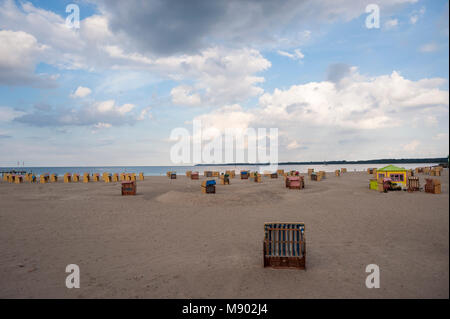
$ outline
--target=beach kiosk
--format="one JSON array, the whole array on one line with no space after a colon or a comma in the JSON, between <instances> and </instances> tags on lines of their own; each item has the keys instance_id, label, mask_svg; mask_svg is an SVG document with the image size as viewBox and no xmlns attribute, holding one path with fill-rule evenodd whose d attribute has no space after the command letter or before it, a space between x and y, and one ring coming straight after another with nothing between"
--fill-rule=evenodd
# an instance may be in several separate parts
<instances>
[{"instance_id":1,"label":"beach kiosk","mask_svg":"<svg viewBox=\"0 0 450 319\"><path fill-rule=\"evenodd\" d=\"M378 168L376 172L377 180L379 180L385 178L390 178L392 182L402 187L403 188L407 188L407 170L404 168L398 167L393 165L389 165L387 166L379 169Z\"/></svg>"}]
</instances>

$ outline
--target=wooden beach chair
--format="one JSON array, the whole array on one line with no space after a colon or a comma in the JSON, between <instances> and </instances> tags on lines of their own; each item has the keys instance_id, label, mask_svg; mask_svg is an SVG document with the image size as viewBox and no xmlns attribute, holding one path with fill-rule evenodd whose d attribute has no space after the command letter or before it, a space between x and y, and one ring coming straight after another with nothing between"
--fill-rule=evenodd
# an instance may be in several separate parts
<instances>
[{"instance_id":1,"label":"wooden beach chair","mask_svg":"<svg viewBox=\"0 0 450 319\"><path fill-rule=\"evenodd\" d=\"M201 185L201 189L202 193L212 194L216 192L216 181L214 180L206 180L208 181L203 181Z\"/></svg>"},{"instance_id":2,"label":"wooden beach chair","mask_svg":"<svg viewBox=\"0 0 450 319\"><path fill-rule=\"evenodd\" d=\"M176 179L177 177L176 173L174 172L172 172L170 176L170 179Z\"/></svg>"},{"instance_id":3,"label":"wooden beach chair","mask_svg":"<svg viewBox=\"0 0 450 319\"><path fill-rule=\"evenodd\" d=\"M192 172L190 176L191 180L198 180L199 178L199 172L195 171L197 172Z\"/></svg>"},{"instance_id":4,"label":"wooden beach chair","mask_svg":"<svg viewBox=\"0 0 450 319\"><path fill-rule=\"evenodd\" d=\"M70 183L72 181L72 177L70 173L65 173L64 176L64 183Z\"/></svg>"},{"instance_id":5,"label":"wooden beach chair","mask_svg":"<svg viewBox=\"0 0 450 319\"><path fill-rule=\"evenodd\" d=\"M120 176L120 181L126 181L126 174L125 173L121 173Z\"/></svg>"},{"instance_id":6,"label":"wooden beach chair","mask_svg":"<svg viewBox=\"0 0 450 319\"><path fill-rule=\"evenodd\" d=\"M139 179L140 181L144 181L144 173L140 172L142 173L139 173Z\"/></svg>"},{"instance_id":7,"label":"wooden beach chair","mask_svg":"<svg viewBox=\"0 0 450 319\"><path fill-rule=\"evenodd\" d=\"M284 170L282 169L278 169L277 172L278 175L280 176L284 176Z\"/></svg>"},{"instance_id":8,"label":"wooden beach chair","mask_svg":"<svg viewBox=\"0 0 450 319\"><path fill-rule=\"evenodd\" d=\"M112 175L109 173L107 173L103 175L103 179L105 183L109 183L112 182Z\"/></svg>"},{"instance_id":9,"label":"wooden beach chair","mask_svg":"<svg viewBox=\"0 0 450 319\"><path fill-rule=\"evenodd\" d=\"M83 176L83 183L88 183L90 181L90 177L89 173L84 173Z\"/></svg>"},{"instance_id":10,"label":"wooden beach chair","mask_svg":"<svg viewBox=\"0 0 450 319\"><path fill-rule=\"evenodd\" d=\"M261 183L262 181L262 177L260 173L256 172L253 173L254 181L257 183Z\"/></svg>"},{"instance_id":11,"label":"wooden beach chair","mask_svg":"<svg viewBox=\"0 0 450 319\"><path fill-rule=\"evenodd\" d=\"M99 182L100 178L100 177L99 173L94 173L92 176L92 180L95 182Z\"/></svg>"},{"instance_id":12,"label":"wooden beach chair","mask_svg":"<svg viewBox=\"0 0 450 319\"><path fill-rule=\"evenodd\" d=\"M57 174L51 174L50 177L50 182L57 182L58 178Z\"/></svg>"},{"instance_id":13,"label":"wooden beach chair","mask_svg":"<svg viewBox=\"0 0 450 319\"><path fill-rule=\"evenodd\" d=\"M135 181L123 181L121 184L121 192L122 196L129 195L136 195L137 186Z\"/></svg>"},{"instance_id":14,"label":"wooden beach chair","mask_svg":"<svg viewBox=\"0 0 450 319\"><path fill-rule=\"evenodd\" d=\"M340 170L335 170L335 176L339 177L340 175Z\"/></svg>"},{"instance_id":15,"label":"wooden beach chair","mask_svg":"<svg viewBox=\"0 0 450 319\"><path fill-rule=\"evenodd\" d=\"M79 174L75 173L72 175L72 182L79 182L80 178Z\"/></svg>"},{"instance_id":16,"label":"wooden beach chair","mask_svg":"<svg viewBox=\"0 0 450 319\"><path fill-rule=\"evenodd\" d=\"M276 173L270 173L270 177L271 179L278 178L278 174Z\"/></svg>"},{"instance_id":17,"label":"wooden beach chair","mask_svg":"<svg viewBox=\"0 0 450 319\"><path fill-rule=\"evenodd\" d=\"M264 233L265 231L263 246L263 261L264 267L281 268L289 268L306 269L306 248L305 227L305 223L266 223L264 226Z\"/></svg>"},{"instance_id":18,"label":"wooden beach chair","mask_svg":"<svg viewBox=\"0 0 450 319\"><path fill-rule=\"evenodd\" d=\"M308 169L308 176L310 176L313 172L314 174L314 169Z\"/></svg>"},{"instance_id":19,"label":"wooden beach chair","mask_svg":"<svg viewBox=\"0 0 450 319\"><path fill-rule=\"evenodd\" d=\"M40 177L40 183L48 183L49 181L49 174L47 173L43 174L41 174Z\"/></svg>"},{"instance_id":20,"label":"wooden beach chair","mask_svg":"<svg viewBox=\"0 0 450 319\"><path fill-rule=\"evenodd\" d=\"M241 171L240 174L240 178L243 179L248 179L249 175L249 172L247 171Z\"/></svg>"},{"instance_id":21,"label":"wooden beach chair","mask_svg":"<svg viewBox=\"0 0 450 319\"><path fill-rule=\"evenodd\" d=\"M440 180L427 178L426 181L425 188L425 192L428 193L437 194L441 194L441 184Z\"/></svg>"},{"instance_id":22,"label":"wooden beach chair","mask_svg":"<svg viewBox=\"0 0 450 319\"><path fill-rule=\"evenodd\" d=\"M18 174L14 175L14 182L17 184L21 184L23 181L23 176L21 175L16 175Z\"/></svg>"},{"instance_id":23,"label":"wooden beach chair","mask_svg":"<svg viewBox=\"0 0 450 319\"><path fill-rule=\"evenodd\" d=\"M347 168L341 168L341 173L344 174L342 173L347 173Z\"/></svg>"},{"instance_id":24,"label":"wooden beach chair","mask_svg":"<svg viewBox=\"0 0 450 319\"><path fill-rule=\"evenodd\" d=\"M287 176L285 180L285 184L286 188L293 189L303 189L304 187L304 180L303 176Z\"/></svg>"},{"instance_id":25,"label":"wooden beach chair","mask_svg":"<svg viewBox=\"0 0 450 319\"><path fill-rule=\"evenodd\" d=\"M408 192L420 191L420 186L419 177L415 176L409 176L408 179L407 184L408 182Z\"/></svg>"},{"instance_id":26,"label":"wooden beach chair","mask_svg":"<svg viewBox=\"0 0 450 319\"><path fill-rule=\"evenodd\" d=\"M118 173L114 173L112 178L113 182L119 182L120 181L119 174Z\"/></svg>"}]
</instances>

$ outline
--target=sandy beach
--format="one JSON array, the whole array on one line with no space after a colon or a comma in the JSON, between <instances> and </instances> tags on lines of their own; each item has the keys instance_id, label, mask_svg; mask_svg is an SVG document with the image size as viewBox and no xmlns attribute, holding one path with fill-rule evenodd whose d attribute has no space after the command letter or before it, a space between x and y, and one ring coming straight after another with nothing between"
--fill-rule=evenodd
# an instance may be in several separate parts
<instances>
[{"instance_id":1,"label":"sandy beach","mask_svg":"<svg viewBox=\"0 0 450 319\"><path fill-rule=\"evenodd\" d=\"M368 189L369 175L365 172L350 172L338 177L329 172L325 180L316 183L306 178L305 190L291 190L284 188L284 178L272 179L265 177L260 185L249 180L231 179L231 185L217 185L217 194L201 194L199 182L179 175L175 181L164 177L146 177L145 181L137 181L137 196L121 196L120 183L89 182L85 183L12 184L0 181L0 298L449 298L449 217L448 172L446 168L441 177L442 194L396 192L382 193ZM264 222L304 222L306 226L306 270L277 270L263 267L262 250ZM81 285L80 289L68 289L65 285L67 264L76 264L80 267ZM367 264L376 264L380 267L381 285L380 289L368 289L365 285ZM419 174L422 187L427 175Z\"/></svg>"}]
</instances>

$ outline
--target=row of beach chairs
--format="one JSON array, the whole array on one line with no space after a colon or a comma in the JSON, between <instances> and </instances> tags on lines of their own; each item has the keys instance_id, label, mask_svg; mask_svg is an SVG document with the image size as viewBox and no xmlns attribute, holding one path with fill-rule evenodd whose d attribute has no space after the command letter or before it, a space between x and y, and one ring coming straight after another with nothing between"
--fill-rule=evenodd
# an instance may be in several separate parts
<instances>
[{"instance_id":1,"label":"row of beach chairs","mask_svg":"<svg viewBox=\"0 0 450 319\"><path fill-rule=\"evenodd\" d=\"M85 172L81 178L79 174L73 173L75 174L68 173L64 174L63 179L64 183L76 182L80 182L80 180L85 183L92 181L95 182L99 182L101 178L106 183L110 182L129 181L136 181L137 177L136 173L122 173L120 174L116 173L112 174L104 172L101 177L99 173L90 174ZM50 174L46 173L39 175L39 177L31 173L28 173L24 175L12 174L3 174L3 181L11 183L19 184L25 182L29 182L34 183L39 181L40 184L58 182L58 174ZM143 173L139 173L139 180L143 181L144 177Z\"/></svg>"}]
</instances>

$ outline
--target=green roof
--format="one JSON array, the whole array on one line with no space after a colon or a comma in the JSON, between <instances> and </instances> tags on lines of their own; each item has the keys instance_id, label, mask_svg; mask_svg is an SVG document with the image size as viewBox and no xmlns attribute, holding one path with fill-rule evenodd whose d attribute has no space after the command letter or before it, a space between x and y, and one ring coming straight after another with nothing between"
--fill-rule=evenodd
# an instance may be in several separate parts
<instances>
[{"instance_id":1,"label":"green roof","mask_svg":"<svg viewBox=\"0 0 450 319\"><path fill-rule=\"evenodd\" d=\"M379 171L387 171L385 172L394 171L406 171L406 169L404 168L398 167L393 165L389 165L387 166L376 170Z\"/></svg>"}]
</instances>

